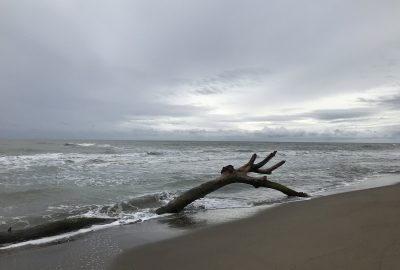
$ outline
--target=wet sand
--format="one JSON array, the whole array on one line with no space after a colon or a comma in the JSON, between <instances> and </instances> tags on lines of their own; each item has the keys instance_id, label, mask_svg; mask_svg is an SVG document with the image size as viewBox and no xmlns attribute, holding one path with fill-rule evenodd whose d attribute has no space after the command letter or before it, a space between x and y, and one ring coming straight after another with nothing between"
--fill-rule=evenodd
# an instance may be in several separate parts
<instances>
[{"instance_id":1,"label":"wet sand","mask_svg":"<svg viewBox=\"0 0 400 270\"><path fill-rule=\"evenodd\" d=\"M132 269L276 269L364 269L400 269L400 185L351 192L283 205L269 209L252 217L203 229L175 238L126 250L114 260L111 269L115 270Z\"/></svg>"},{"instance_id":2,"label":"wet sand","mask_svg":"<svg viewBox=\"0 0 400 270\"><path fill-rule=\"evenodd\" d=\"M113 260L124 251L134 247L175 237L191 232L195 230L224 222L241 219L260 211L255 208L249 208L247 209L228 209L190 213L185 213L169 216L134 224L114 227L75 236L68 240L65 239L56 243L52 242L44 245L28 246L4 250L0 250L0 269L24 270L28 269L53 270L57 269L68 270L84 269L87 270L98 270L107 269Z\"/></svg>"},{"instance_id":3,"label":"wet sand","mask_svg":"<svg viewBox=\"0 0 400 270\"><path fill-rule=\"evenodd\" d=\"M178 228L174 229L168 224L163 224L155 220L142 223L114 227L85 234L74 237L68 241L64 241L57 243L49 243L44 245L28 246L12 249L0 250L0 269L25 270L30 269L39 270L67 270L88 269L99 270L106 269L110 264L113 259L126 249L176 236L185 232Z\"/></svg>"}]
</instances>

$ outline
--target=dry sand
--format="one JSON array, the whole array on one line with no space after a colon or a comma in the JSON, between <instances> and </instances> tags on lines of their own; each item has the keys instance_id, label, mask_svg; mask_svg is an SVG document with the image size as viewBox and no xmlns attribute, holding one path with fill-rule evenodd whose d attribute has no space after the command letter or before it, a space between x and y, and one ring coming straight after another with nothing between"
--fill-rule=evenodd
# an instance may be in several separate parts
<instances>
[{"instance_id":1,"label":"dry sand","mask_svg":"<svg viewBox=\"0 0 400 270\"><path fill-rule=\"evenodd\" d=\"M184 236L132 249L125 252L114 261L112 266L112 270L131 269L175 269L276 269L280 270L287 269L364 269L400 269L400 185L345 193L284 205L267 210L253 217L196 231Z\"/></svg>"}]
</instances>

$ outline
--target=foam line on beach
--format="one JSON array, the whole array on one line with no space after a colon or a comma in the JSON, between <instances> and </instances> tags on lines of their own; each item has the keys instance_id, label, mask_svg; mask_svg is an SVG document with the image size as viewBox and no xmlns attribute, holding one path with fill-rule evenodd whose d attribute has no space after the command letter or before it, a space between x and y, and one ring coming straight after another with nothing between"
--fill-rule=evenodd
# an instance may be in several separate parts
<instances>
[{"instance_id":1,"label":"foam line on beach","mask_svg":"<svg viewBox=\"0 0 400 270\"><path fill-rule=\"evenodd\" d=\"M0 250L4 250L9 249L16 248L29 245L40 245L57 241L64 240L68 240L68 239L78 235L107 228L118 225L120 224L116 224L118 221L112 223L100 225L95 225L88 228L81 229L77 231L62 234L33 240L26 241L18 243L11 244L3 247L0 247Z\"/></svg>"}]
</instances>

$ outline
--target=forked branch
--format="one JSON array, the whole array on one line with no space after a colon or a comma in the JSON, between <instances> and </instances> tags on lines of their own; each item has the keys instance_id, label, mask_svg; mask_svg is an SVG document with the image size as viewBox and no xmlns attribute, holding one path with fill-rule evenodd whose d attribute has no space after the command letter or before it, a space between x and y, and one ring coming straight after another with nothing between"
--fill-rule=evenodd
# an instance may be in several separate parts
<instances>
[{"instance_id":1,"label":"forked branch","mask_svg":"<svg viewBox=\"0 0 400 270\"><path fill-rule=\"evenodd\" d=\"M258 163L254 163L258 155L253 154L248 162L236 170L232 165L228 165L222 168L220 176L213 180L206 182L187 191L168 203L167 205L161 207L156 210L156 214L173 213L178 213L189 204L198 199L202 198L208 194L220 188L229 184L238 183L249 184L256 188L263 187L277 190L289 196L308 197L306 193L296 191L278 183L267 180L267 176L256 177L247 175L249 173L270 174L285 163L285 161L281 161L270 167L262 169L262 167L272 159L276 155L277 151L274 151Z\"/></svg>"}]
</instances>

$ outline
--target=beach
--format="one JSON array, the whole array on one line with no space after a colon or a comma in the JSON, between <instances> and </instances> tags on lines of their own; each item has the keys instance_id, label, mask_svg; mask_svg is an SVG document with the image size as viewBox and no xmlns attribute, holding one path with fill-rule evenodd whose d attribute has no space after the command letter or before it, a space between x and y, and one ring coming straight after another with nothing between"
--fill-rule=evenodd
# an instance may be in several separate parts
<instances>
[{"instance_id":1,"label":"beach","mask_svg":"<svg viewBox=\"0 0 400 270\"><path fill-rule=\"evenodd\" d=\"M400 185L393 185L365 190L355 191L286 204L266 210L249 218L201 229L189 234L163 241L138 247L125 251L114 260L110 269L114 270L131 269L365 269L400 269Z\"/></svg>"},{"instance_id":2,"label":"beach","mask_svg":"<svg viewBox=\"0 0 400 270\"><path fill-rule=\"evenodd\" d=\"M85 269L99 270L104 269L116 270L123 269L356 269L400 269L400 211L400 184L311 198L308 200L289 202L273 207L256 207L241 209L223 209L201 212L186 212L175 215L166 216L140 223L114 227L82 234L55 242L49 242L45 244L0 250L0 269L22 270L27 269L60 269L64 270Z\"/></svg>"}]
</instances>

